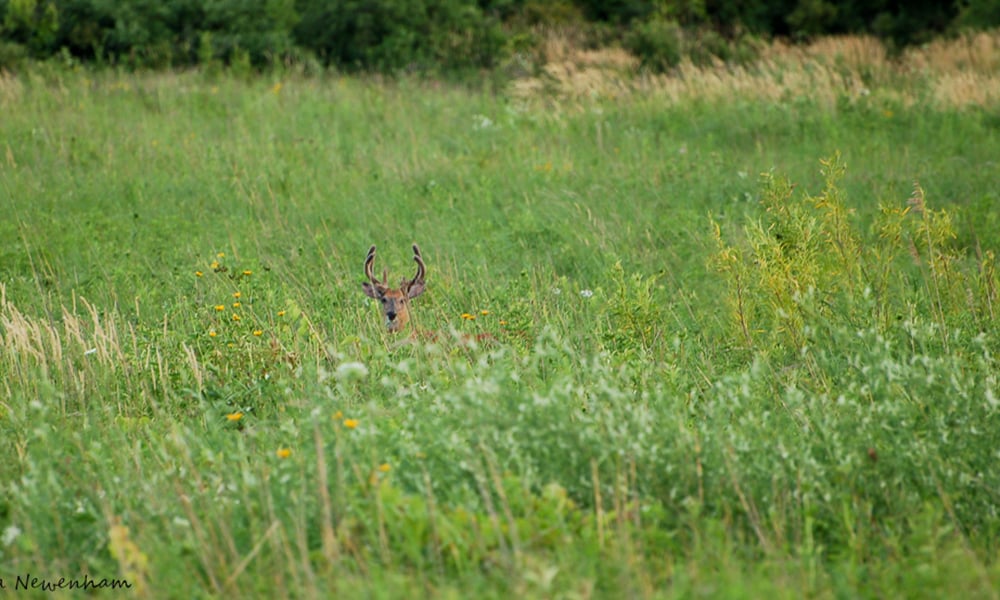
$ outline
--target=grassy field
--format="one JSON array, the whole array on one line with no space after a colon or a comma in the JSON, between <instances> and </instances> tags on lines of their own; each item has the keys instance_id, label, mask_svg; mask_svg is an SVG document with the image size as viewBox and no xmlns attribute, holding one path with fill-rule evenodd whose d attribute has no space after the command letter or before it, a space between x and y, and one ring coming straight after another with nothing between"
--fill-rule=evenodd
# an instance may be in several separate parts
<instances>
[{"instance_id":1,"label":"grassy field","mask_svg":"<svg viewBox=\"0 0 1000 600\"><path fill-rule=\"evenodd\" d=\"M546 69L497 93L426 84L275 73L250 79L207 73L126 74L48 69L0 77L0 228L0 588L29 584L127 581L137 597L530 597L997 597L1000 586L1000 433L998 295L1000 108L1000 37L985 36L922 48L892 62L868 39L825 40L805 49L770 48L753 68L686 69L669 77L643 77L619 53L576 53L554 42ZM413 273L411 243L420 243L428 269L428 292L413 302L418 342L386 333L377 306L361 293L365 252L374 243L392 281Z\"/></svg>"}]
</instances>

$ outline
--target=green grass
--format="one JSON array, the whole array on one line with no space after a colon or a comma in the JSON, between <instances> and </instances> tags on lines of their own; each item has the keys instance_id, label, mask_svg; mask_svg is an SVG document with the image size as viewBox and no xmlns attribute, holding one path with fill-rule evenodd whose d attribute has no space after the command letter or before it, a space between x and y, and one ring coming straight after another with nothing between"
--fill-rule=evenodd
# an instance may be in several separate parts
<instances>
[{"instance_id":1,"label":"green grass","mask_svg":"<svg viewBox=\"0 0 1000 600\"><path fill-rule=\"evenodd\" d=\"M668 102L638 93L612 100L532 102L428 84L330 78L242 79L185 74L64 73L0 79L0 338L0 483L0 578L10 590L19 576L128 579L139 596L444 597L996 597L1000 576L997 280L989 252L1000 247L995 170L1000 141L990 110L896 106L878 92L830 107L802 95L782 101ZM385 333L376 307L361 292L364 254L373 242L392 280L413 273L408 246L419 242L428 268L428 292L414 302L416 325L436 338L406 345ZM918 179L927 205L903 215ZM839 177L819 162L837 154L848 169ZM472 345L461 336L481 332L493 337Z\"/></svg>"}]
</instances>

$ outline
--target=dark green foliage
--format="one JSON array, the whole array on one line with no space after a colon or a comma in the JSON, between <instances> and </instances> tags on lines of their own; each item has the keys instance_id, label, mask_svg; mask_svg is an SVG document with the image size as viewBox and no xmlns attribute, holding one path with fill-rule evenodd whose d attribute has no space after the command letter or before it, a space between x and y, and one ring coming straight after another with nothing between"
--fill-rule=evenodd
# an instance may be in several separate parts
<instances>
[{"instance_id":1,"label":"dark green foliage","mask_svg":"<svg viewBox=\"0 0 1000 600\"><path fill-rule=\"evenodd\" d=\"M1000 3L996 0L955 0L948 2L793 0L757 0L735 3L718 0L560 0L556 2L541 0L177 0L0 0L0 66L10 66L24 59L61 57L141 67L183 66L216 61L261 66L302 59L311 54L337 69L442 74L490 69L502 64L511 50L536 43L532 28L550 26L577 28L601 44L621 42L653 70L669 69L687 56L699 65L717 59L741 62L755 55L745 36L777 36L800 40L827 34L874 34L897 49L955 29L1000 25Z\"/></svg>"},{"instance_id":2,"label":"dark green foliage","mask_svg":"<svg viewBox=\"0 0 1000 600\"><path fill-rule=\"evenodd\" d=\"M25 49L32 51L40 51L51 45L58 32L58 14L53 3L40 4L32 0L22 1L0 0L0 44L7 46L21 46ZM5 57L0 53L0 61ZM9 50L13 55L15 50ZM16 54L23 53L23 49Z\"/></svg>"},{"instance_id":3,"label":"dark green foliage","mask_svg":"<svg viewBox=\"0 0 1000 600\"><path fill-rule=\"evenodd\" d=\"M959 27L978 28L1000 26L1000 0L965 0L959 3L960 8L956 23Z\"/></svg>"},{"instance_id":4,"label":"dark green foliage","mask_svg":"<svg viewBox=\"0 0 1000 600\"><path fill-rule=\"evenodd\" d=\"M683 27L679 22L659 16L650 19L637 24L627 33L623 41L624 46L639 58L643 67L656 71L666 71L678 65L683 58L688 58L696 65L707 65L716 60L737 63L745 63L757 56L757 48L751 36L743 35L727 38L714 29L704 26L696 29Z\"/></svg>"},{"instance_id":5,"label":"dark green foliage","mask_svg":"<svg viewBox=\"0 0 1000 600\"><path fill-rule=\"evenodd\" d=\"M585 15L591 20L609 22L619 24L627 24L633 20L643 18L652 13L657 3L646 0L613 0L609 1L597 0L577 0L576 3L582 8Z\"/></svg>"},{"instance_id":6,"label":"dark green foliage","mask_svg":"<svg viewBox=\"0 0 1000 600\"><path fill-rule=\"evenodd\" d=\"M665 71L679 64L683 57L684 31L678 23L661 18L654 18L638 25L631 30L624 40L625 47L631 52L639 57L643 66L658 71Z\"/></svg>"},{"instance_id":7,"label":"dark green foliage","mask_svg":"<svg viewBox=\"0 0 1000 600\"><path fill-rule=\"evenodd\" d=\"M216 0L205 2L193 0L117 2L113 0L20 0L0 5L0 13L4 14L2 34L7 40L23 46L34 57L43 58L62 52L77 58L140 66L190 65L205 59L222 59L228 61L242 55L258 66L294 52L290 30L298 20L292 0Z\"/></svg>"},{"instance_id":8,"label":"dark green foliage","mask_svg":"<svg viewBox=\"0 0 1000 600\"><path fill-rule=\"evenodd\" d=\"M945 31L958 13L958 4L936 2L928 0L915 2L884 0L873 2L856 0L838 5L837 10L839 14L836 26L847 32L865 32L872 33L899 46L926 41L935 34Z\"/></svg>"},{"instance_id":9,"label":"dark green foliage","mask_svg":"<svg viewBox=\"0 0 1000 600\"><path fill-rule=\"evenodd\" d=\"M493 67L502 55L505 39L498 20L469 0L380 0L376 1L342 0L331 2L320 0L298 0L297 7L303 17L294 31L296 41L328 63L348 70L361 69L391 72L402 70L456 70Z\"/></svg>"}]
</instances>

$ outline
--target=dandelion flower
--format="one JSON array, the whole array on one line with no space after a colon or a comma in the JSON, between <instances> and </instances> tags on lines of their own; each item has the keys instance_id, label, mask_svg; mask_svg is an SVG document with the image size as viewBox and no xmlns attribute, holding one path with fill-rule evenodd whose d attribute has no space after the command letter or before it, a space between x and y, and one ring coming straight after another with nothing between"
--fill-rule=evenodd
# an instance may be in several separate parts
<instances>
[{"instance_id":1,"label":"dandelion flower","mask_svg":"<svg viewBox=\"0 0 1000 600\"><path fill-rule=\"evenodd\" d=\"M208 335L213 338L217 336L217 333L213 330L211 331L209 331Z\"/></svg>"},{"instance_id":2,"label":"dandelion flower","mask_svg":"<svg viewBox=\"0 0 1000 600\"><path fill-rule=\"evenodd\" d=\"M359 422L358 420L354 419L346 419L343 421L343 425L349 429L354 429L358 426Z\"/></svg>"},{"instance_id":3,"label":"dandelion flower","mask_svg":"<svg viewBox=\"0 0 1000 600\"><path fill-rule=\"evenodd\" d=\"M235 321L240 321L241 319L239 315L237 314L233 314L232 316L232 320Z\"/></svg>"},{"instance_id":4,"label":"dandelion flower","mask_svg":"<svg viewBox=\"0 0 1000 600\"><path fill-rule=\"evenodd\" d=\"M217 252L217 257L220 258L221 258L225 257L225 253L221 252L219 252L218 254Z\"/></svg>"},{"instance_id":5,"label":"dandelion flower","mask_svg":"<svg viewBox=\"0 0 1000 600\"><path fill-rule=\"evenodd\" d=\"M241 303L237 301L232 304L233 308L239 308L241 305Z\"/></svg>"},{"instance_id":6,"label":"dandelion flower","mask_svg":"<svg viewBox=\"0 0 1000 600\"><path fill-rule=\"evenodd\" d=\"M332 417L335 420L339 420L343 418L343 412L338 410Z\"/></svg>"},{"instance_id":7,"label":"dandelion flower","mask_svg":"<svg viewBox=\"0 0 1000 600\"><path fill-rule=\"evenodd\" d=\"M253 331L253 335L258 337L262 336L263 332L263 331L258 329Z\"/></svg>"},{"instance_id":8,"label":"dandelion flower","mask_svg":"<svg viewBox=\"0 0 1000 600\"><path fill-rule=\"evenodd\" d=\"M279 317L283 317L286 313L286 311L282 310L277 312L277 316Z\"/></svg>"},{"instance_id":9,"label":"dandelion flower","mask_svg":"<svg viewBox=\"0 0 1000 600\"><path fill-rule=\"evenodd\" d=\"M253 272L251 271L253 270L245 270L241 273L245 276L251 276Z\"/></svg>"},{"instance_id":10,"label":"dandelion flower","mask_svg":"<svg viewBox=\"0 0 1000 600\"><path fill-rule=\"evenodd\" d=\"M290 448L279 448L276 452L277 457L281 459L287 458L291 456L292 452Z\"/></svg>"},{"instance_id":11,"label":"dandelion flower","mask_svg":"<svg viewBox=\"0 0 1000 600\"><path fill-rule=\"evenodd\" d=\"M391 470L391 466L387 463L382 463L384 464L379 465L378 470L384 473L386 473L390 471Z\"/></svg>"},{"instance_id":12,"label":"dandelion flower","mask_svg":"<svg viewBox=\"0 0 1000 600\"><path fill-rule=\"evenodd\" d=\"M197 277L201 277L203 276L203 272L201 271L195 271L196 278Z\"/></svg>"},{"instance_id":13,"label":"dandelion flower","mask_svg":"<svg viewBox=\"0 0 1000 600\"><path fill-rule=\"evenodd\" d=\"M224 310L225 310L225 306L220 304L221 305L215 305L215 310L220 312Z\"/></svg>"},{"instance_id":14,"label":"dandelion flower","mask_svg":"<svg viewBox=\"0 0 1000 600\"><path fill-rule=\"evenodd\" d=\"M481 316L482 315L485 316L490 314L490 311L485 309L484 309L480 311Z\"/></svg>"},{"instance_id":15,"label":"dandelion flower","mask_svg":"<svg viewBox=\"0 0 1000 600\"><path fill-rule=\"evenodd\" d=\"M242 412L238 411L226 415L227 420L234 422L238 421L242 419L244 415Z\"/></svg>"},{"instance_id":16,"label":"dandelion flower","mask_svg":"<svg viewBox=\"0 0 1000 600\"><path fill-rule=\"evenodd\" d=\"M241 293L240 291L236 291L231 295L235 298L239 298L241 297Z\"/></svg>"},{"instance_id":17,"label":"dandelion flower","mask_svg":"<svg viewBox=\"0 0 1000 600\"><path fill-rule=\"evenodd\" d=\"M469 320L475 320L476 316L469 313L463 313L461 316L462 319Z\"/></svg>"}]
</instances>

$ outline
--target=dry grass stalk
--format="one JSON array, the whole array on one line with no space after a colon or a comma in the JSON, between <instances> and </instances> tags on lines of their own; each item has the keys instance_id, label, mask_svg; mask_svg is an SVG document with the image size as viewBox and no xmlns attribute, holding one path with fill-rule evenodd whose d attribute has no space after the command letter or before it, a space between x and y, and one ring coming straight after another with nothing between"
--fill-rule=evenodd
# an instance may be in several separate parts
<instances>
[{"instance_id":1,"label":"dry grass stalk","mask_svg":"<svg viewBox=\"0 0 1000 600\"><path fill-rule=\"evenodd\" d=\"M722 101L737 98L771 102L804 97L833 109L844 97L855 100L870 96L905 107L924 102L941 108L961 108L993 104L1000 100L1000 32L984 33L937 41L908 51L893 59L879 40L868 36L833 36L821 38L807 45L791 45L778 41L762 47L757 60L745 66L717 63L699 67L686 60L669 74L642 73L637 59L620 48L589 50L574 46L576 39L564 32L550 32L541 45L539 59L544 65L542 75L515 80L510 88L513 95L525 100L547 98L573 102L594 99L614 99L626 96L649 96L672 103L688 100Z\"/></svg>"}]
</instances>

